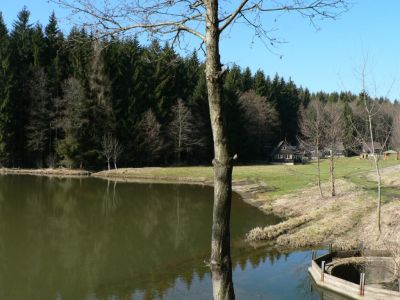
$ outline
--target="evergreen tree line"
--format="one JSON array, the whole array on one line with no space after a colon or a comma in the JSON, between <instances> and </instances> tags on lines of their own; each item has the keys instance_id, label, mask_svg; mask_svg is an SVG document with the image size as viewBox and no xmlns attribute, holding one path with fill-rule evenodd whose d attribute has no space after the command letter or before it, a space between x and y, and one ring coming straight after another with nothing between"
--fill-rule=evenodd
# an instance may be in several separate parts
<instances>
[{"instance_id":1,"label":"evergreen tree line","mask_svg":"<svg viewBox=\"0 0 400 300\"><path fill-rule=\"evenodd\" d=\"M9 32L0 13L0 165L8 167L33 167L58 166L92 168L103 168L112 161L124 166L135 166L210 163L213 156L212 132L210 126L204 65L194 53L186 57L179 56L169 44L161 45L155 41L145 47L134 38L100 42L94 40L89 33L73 27L67 36L58 27L56 16L52 14L46 27L30 23L28 10L23 8ZM223 102L232 154L237 153L242 163L266 160L276 144L284 138L295 145L299 132L299 121L301 112L314 99L324 102L353 103L358 97L350 93L311 93L290 80L286 81L277 75L270 79L261 69L254 74L248 69L234 65L226 70L224 81L225 98ZM346 114L350 114L351 106L346 105Z\"/></svg>"}]
</instances>

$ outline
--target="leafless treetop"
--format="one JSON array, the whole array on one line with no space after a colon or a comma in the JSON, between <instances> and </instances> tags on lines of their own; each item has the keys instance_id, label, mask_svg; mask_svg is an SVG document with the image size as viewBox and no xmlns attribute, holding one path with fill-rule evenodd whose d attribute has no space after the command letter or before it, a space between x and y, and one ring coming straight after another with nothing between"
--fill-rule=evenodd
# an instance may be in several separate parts
<instances>
[{"instance_id":1,"label":"leafless treetop","mask_svg":"<svg viewBox=\"0 0 400 300\"><path fill-rule=\"evenodd\" d=\"M49 0L61 6L71 10L75 22L79 22L82 26L88 29L99 37L116 36L116 35L145 33L154 38L160 36L178 43L183 33L190 33L205 42L205 29L207 17L207 6L211 5L211 1L201 0L107 0L100 1L90 0ZM348 1L344 0L276 0L272 1L260 0L244 0L240 1L220 0L218 4L218 32L221 33L234 23L242 23L253 29L256 36L265 40L274 41L270 30L263 25L261 15L265 13L275 13L278 15L287 12L294 11L309 19L313 25L317 19L327 18L335 19L348 8Z\"/></svg>"}]
</instances>

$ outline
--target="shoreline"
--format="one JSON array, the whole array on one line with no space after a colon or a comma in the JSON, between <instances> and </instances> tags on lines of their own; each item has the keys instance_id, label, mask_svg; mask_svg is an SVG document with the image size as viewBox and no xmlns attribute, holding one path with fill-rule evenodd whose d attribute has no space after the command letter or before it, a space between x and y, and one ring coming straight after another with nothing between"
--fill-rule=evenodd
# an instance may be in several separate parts
<instances>
[{"instance_id":1,"label":"shoreline","mask_svg":"<svg viewBox=\"0 0 400 300\"><path fill-rule=\"evenodd\" d=\"M344 179L337 179L337 196L333 197L326 196L321 200L316 186L300 189L282 196L272 197L268 194L268 188L255 180L233 180L232 191L240 195L243 201L267 214L274 214L284 219L281 223L261 228L255 228L247 234L247 241L254 247L268 243L273 242L277 248L286 249L295 249L315 247L332 244L334 248L346 250L357 248L362 242L365 248L383 249L384 245L383 237L390 230L400 225L400 220L396 220L400 211L392 200L382 206L383 224L383 230L379 239L374 232L375 199L353 183ZM91 172L85 170L57 169L4 169L0 169L0 174L8 174L42 176L66 178L77 177L97 178L105 180L120 182L183 184L213 186L213 182L209 177L167 176L150 176L145 172L164 170L163 168L130 168L107 171ZM400 166L388 168L389 176L400 170ZM324 183L323 187L327 195L329 183Z\"/></svg>"},{"instance_id":2,"label":"shoreline","mask_svg":"<svg viewBox=\"0 0 400 300\"><path fill-rule=\"evenodd\" d=\"M11 174L12 175L26 175L41 176L45 176L70 177L87 177L91 176L92 172L85 170L78 169L58 168L29 169L11 168L0 168L0 174L3 175Z\"/></svg>"}]
</instances>

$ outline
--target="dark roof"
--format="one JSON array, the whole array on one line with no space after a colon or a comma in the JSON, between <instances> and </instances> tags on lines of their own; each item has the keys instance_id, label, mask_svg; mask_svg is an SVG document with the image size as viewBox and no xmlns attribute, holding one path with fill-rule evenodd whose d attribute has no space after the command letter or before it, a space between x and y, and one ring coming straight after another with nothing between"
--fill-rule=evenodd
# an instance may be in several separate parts
<instances>
[{"instance_id":1,"label":"dark roof","mask_svg":"<svg viewBox=\"0 0 400 300\"><path fill-rule=\"evenodd\" d=\"M333 145L333 150L336 151L345 151L345 148L342 142L338 142ZM325 151L329 151L331 150L330 147L331 146L329 146L325 148Z\"/></svg>"},{"instance_id":2,"label":"dark roof","mask_svg":"<svg viewBox=\"0 0 400 300\"><path fill-rule=\"evenodd\" d=\"M299 152L298 148L295 146L290 145L285 139L284 141L282 141L277 145L272 153L272 155L275 155L276 153L285 154L298 154ZM284 150L283 147L286 146L286 147Z\"/></svg>"},{"instance_id":3,"label":"dark roof","mask_svg":"<svg viewBox=\"0 0 400 300\"><path fill-rule=\"evenodd\" d=\"M376 150L381 150L383 149L382 145L378 142L374 142L373 144L370 142L368 142L363 144L363 148L364 152L365 150L367 151L371 151L372 149L372 145L374 146L373 148Z\"/></svg>"}]
</instances>

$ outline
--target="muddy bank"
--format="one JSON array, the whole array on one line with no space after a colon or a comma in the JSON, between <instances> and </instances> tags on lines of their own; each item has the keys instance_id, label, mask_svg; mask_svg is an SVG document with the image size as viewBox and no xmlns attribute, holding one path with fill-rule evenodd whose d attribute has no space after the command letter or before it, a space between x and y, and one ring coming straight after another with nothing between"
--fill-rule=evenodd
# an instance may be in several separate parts
<instances>
[{"instance_id":1,"label":"muddy bank","mask_svg":"<svg viewBox=\"0 0 400 300\"><path fill-rule=\"evenodd\" d=\"M198 176L192 176L194 177L186 176L157 175L153 175L153 172L161 170L166 170L166 168L152 167L148 167L144 168L123 168L115 170L115 169L108 171L107 170L94 173L91 174L92 177L102 178L103 179L114 180L122 182L142 182L165 183L195 184L213 185L213 181L211 178Z\"/></svg>"},{"instance_id":2,"label":"muddy bank","mask_svg":"<svg viewBox=\"0 0 400 300\"><path fill-rule=\"evenodd\" d=\"M0 168L0 174L8 174L27 175L50 176L64 177L89 176L91 175L91 172L84 170L79 169L57 168L34 169L27 169L7 168Z\"/></svg>"}]
</instances>

